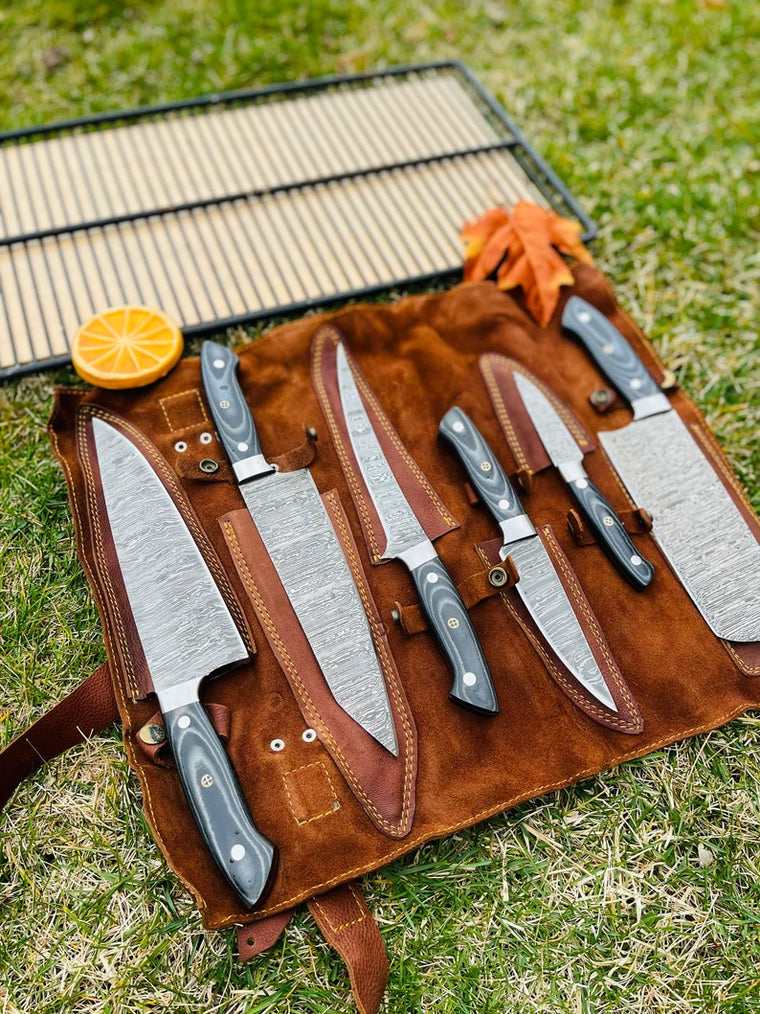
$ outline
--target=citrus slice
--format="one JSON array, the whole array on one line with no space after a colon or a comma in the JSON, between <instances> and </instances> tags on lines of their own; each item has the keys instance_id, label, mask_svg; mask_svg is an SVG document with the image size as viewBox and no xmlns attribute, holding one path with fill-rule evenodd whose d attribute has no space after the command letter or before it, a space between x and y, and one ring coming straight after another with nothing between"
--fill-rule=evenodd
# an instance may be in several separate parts
<instances>
[{"instance_id":1,"label":"citrus slice","mask_svg":"<svg viewBox=\"0 0 760 1014\"><path fill-rule=\"evenodd\" d=\"M105 388L128 388L148 385L168 373L180 358L183 347L183 339L179 327L161 311L135 305L110 308L90 319L78 328L71 345L72 362L78 374L89 383Z\"/></svg>"}]
</instances>

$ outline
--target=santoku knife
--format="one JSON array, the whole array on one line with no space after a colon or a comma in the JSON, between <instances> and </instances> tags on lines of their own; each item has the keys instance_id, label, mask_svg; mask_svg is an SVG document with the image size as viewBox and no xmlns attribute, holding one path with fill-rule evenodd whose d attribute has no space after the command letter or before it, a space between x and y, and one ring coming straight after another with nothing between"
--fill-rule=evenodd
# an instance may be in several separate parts
<instances>
[{"instance_id":1,"label":"santoku knife","mask_svg":"<svg viewBox=\"0 0 760 1014\"><path fill-rule=\"evenodd\" d=\"M452 670L453 678L449 696L455 703L484 714L498 714L498 701L486 660L466 608L449 575L406 498L380 445L359 392L342 344L337 345L337 370L341 404L352 447L368 491L386 536L386 546L383 559L400 559L410 571L431 629Z\"/></svg>"},{"instance_id":2,"label":"santoku knife","mask_svg":"<svg viewBox=\"0 0 760 1014\"><path fill-rule=\"evenodd\" d=\"M217 342L205 341L200 355L204 389L218 433L239 483L239 489L334 698L343 710L393 755L398 756L396 731L383 674L362 601L339 541L313 479L307 468L280 473L263 455L254 420L237 379L238 356Z\"/></svg>"},{"instance_id":3,"label":"santoku knife","mask_svg":"<svg viewBox=\"0 0 760 1014\"><path fill-rule=\"evenodd\" d=\"M633 409L633 421L619 430L600 432L600 440L633 500L652 515L652 534L708 625L718 637L739 642L760 641L760 546L743 516L687 427L622 334L595 307L574 295L567 303L561 320L564 327L578 336L602 372Z\"/></svg>"},{"instance_id":4,"label":"santoku knife","mask_svg":"<svg viewBox=\"0 0 760 1014\"><path fill-rule=\"evenodd\" d=\"M477 493L502 530L503 544L498 553L503 561L510 554L518 569L520 578L516 588L526 608L551 648L577 680L599 701L615 713L618 709L549 555L524 509L510 481L480 432L461 408L453 407L441 420L439 432L458 455Z\"/></svg>"},{"instance_id":5,"label":"santoku knife","mask_svg":"<svg viewBox=\"0 0 760 1014\"><path fill-rule=\"evenodd\" d=\"M513 373L516 386L531 421L553 465L557 468L582 511L598 542L622 575L636 588L640 590L646 587L652 579L654 568L637 550L620 519L610 504L589 478L583 466L583 453L577 442L552 404L542 391L518 370Z\"/></svg>"},{"instance_id":6,"label":"santoku knife","mask_svg":"<svg viewBox=\"0 0 760 1014\"><path fill-rule=\"evenodd\" d=\"M205 844L225 877L245 904L252 908L266 890L273 870L275 847L254 826L234 770L198 696L201 680L216 670L246 661L248 655L240 634L198 548L178 510L153 468L133 443L116 428L95 417L92 423L104 499L117 557L133 618L165 723L166 734L185 794Z\"/></svg>"}]
</instances>

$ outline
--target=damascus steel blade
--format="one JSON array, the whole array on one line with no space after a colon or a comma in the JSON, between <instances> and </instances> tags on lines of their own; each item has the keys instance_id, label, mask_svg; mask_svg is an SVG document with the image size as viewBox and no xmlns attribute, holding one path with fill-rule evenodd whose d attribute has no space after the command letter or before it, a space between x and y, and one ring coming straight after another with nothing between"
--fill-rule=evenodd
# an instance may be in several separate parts
<instances>
[{"instance_id":1,"label":"damascus steel blade","mask_svg":"<svg viewBox=\"0 0 760 1014\"><path fill-rule=\"evenodd\" d=\"M384 679L361 598L329 517L310 473L303 469L244 482L239 488L334 698L343 710L396 757L398 753L396 733Z\"/></svg>"},{"instance_id":2,"label":"damascus steel blade","mask_svg":"<svg viewBox=\"0 0 760 1014\"><path fill-rule=\"evenodd\" d=\"M550 558L539 536L504 545L500 551L501 558L511 555L519 571L520 579L516 587L526 608L551 647L574 677L597 699L611 710L617 712L617 707Z\"/></svg>"},{"instance_id":3,"label":"damascus steel blade","mask_svg":"<svg viewBox=\"0 0 760 1014\"><path fill-rule=\"evenodd\" d=\"M719 637L738 642L760 641L760 546L734 502L677 413L673 410L634 421L622 429L598 434L603 446L634 501L650 513L653 521L652 532L677 575L713 632Z\"/></svg>"},{"instance_id":4,"label":"damascus steel blade","mask_svg":"<svg viewBox=\"0 0 760 1014\"><path fill-rule=\"evenodd\" d=\"M348 431L362 475L386 535L387 543L382 559L393 559L415 547L429 544L427 537L398 483L377 438L360 395L343 347L338 344L337 353L337 367L340 396Z\"/></svg>"},{"instance_id":5,"label":"damascus steel blade","mask_svg":"<svg viewBox=\"0 0 760 1014\"><path fill-rule=\"evenodd\" d=\"M555 409L540 389L516 370L513 374L516 385L525 407L551 461L556 466L562 463L582 462L583 454L577 442Z\"/></svg>"},{"instance_id":6,"label":"damascus steel blade","mask_svg":"<svg viewBox=\"0 0 760 1014\"><path fill-rule=\"evenodd\" d=\"M246 660L248 653L227 606L183 518L149 463L129 439L105 421L95 418L92 423L107 513L124 583L151 677L159 699L177 687L196 688L202 679L219 668Z\"/></svg>"}]
</instances>

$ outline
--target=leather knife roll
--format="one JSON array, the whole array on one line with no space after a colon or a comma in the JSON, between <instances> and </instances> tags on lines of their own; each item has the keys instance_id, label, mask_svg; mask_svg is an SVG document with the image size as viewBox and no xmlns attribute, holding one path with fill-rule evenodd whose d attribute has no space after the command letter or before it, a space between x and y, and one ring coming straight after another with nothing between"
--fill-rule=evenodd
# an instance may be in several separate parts
<instances>
[{"instance_id":1,"label":"leather knife roll","mask_svg":"<svg viewBox=\"0 0 760 1014\"><path fill-rule=\"evenodd\" d=\"M203 698L230 711L229 752L247 797L258 802L253 816L280 851L280 866L270 894L254 913L243 911L198 843L174 773L135 748L135 735L157 710L152 696L138 700L127 669L140 662L127 634L121 637L105 615L106 649L115 684L129 760L139 776L147 820L166 859L198 901L206 927L219 927L278 914L439 838L536 796L718 725L760 703L760 683L744 674L760 670L757 646L744 646L736 657L709 630L652 542L656 576L644 592L635 592L587 546L579 546L566 528L567 493L560 477L547 469L525 503L535 522L551 526L640 709L644 730L632 735L601 726L580 710L548 677L539 654L509 619L498 594L478 601L469 610L499 691L500 713L486 718L453 706L447 696L448 674L432 640L424 634L409 636L392 619L396 603L411 602L409 575L398 560L375 566L341 460L312 383L311 342L325 322L337 327L404 446L458 526L446 523L435 545L455 584L460 587L485 565L474 549L495 539L493 521L469 502L460 470L437 436L438 423L454 403L474 414L488 443L496 448L504 438L477 365L482 354L495 353L517 360L538 376L572 409L593 442L621 408L600 417L587 400L600 377L584 351L560 332L561 305L547 328L537 327L514 298L487 282L464 284L446 292L408 297L393 305L359 305L289 323L240 348L240 378L255 414L263 446L282 453L303 443L304 426L317 429L318 452L309 466L319 492L337 491L417 735L416 806L404 838L392 838L373 823L320 738L304 737L308 724L235 567L221 520L244 507L203 402L198 359L186 357L163 381L135 391L61 389L50 426L50 437L66 474L81 561L100 603L109 563L88 506L90 480L78 435L91 411L114 413L146 437L173 471L180 497L186 499L243 615L258 652L244 667L206 683ZM640 331L615 303L607 281L595 269L579 266L572 291L610 317L649 365L662 368ZM676 411L713 449L712 437L696 407L681 390L669 395ZM716 469L747 511L751 510L722 452L714 450Z\"/></svg>"}]
</instances>

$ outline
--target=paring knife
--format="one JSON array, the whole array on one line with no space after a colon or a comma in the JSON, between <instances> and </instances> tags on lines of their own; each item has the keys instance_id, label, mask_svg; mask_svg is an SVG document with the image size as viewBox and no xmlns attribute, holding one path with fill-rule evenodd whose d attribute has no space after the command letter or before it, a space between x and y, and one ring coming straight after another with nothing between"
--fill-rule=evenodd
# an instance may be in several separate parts
<instances>
[{"instance_id":1,"label":"paring knife","mask_svg":"<svg viewBox=\"0 0 760 1014\"><path fill-rule=\"evenodd\" d=\"M561 322L565 328L577 335L601 371L633 409L633 421L619 430L600 432L600 440L633 500L652 515L652 534L708 625L718 637L739 642L760 641L760 544L688 429L622 334L595 307L575 295L567 302Z\"/></svg>"},{"instance_id":2,"label":"paring knife","mask_svg":"<svg viewBox=\"0 0 760 1014\"><path fill-rule=\"evenodd\" d=\"M526 608L552 649L575 678L600 702L615 713L618 709L577 618L552 561L507 476L480 432L461 408L453 407L441 420L439 432L455 451L482 501L502 530L503 544L498 553L503 561L510 554L519 570L520 579L516 588Z\"/></svg>"},{"instance_id":3,"label":"paring knife","mask_svg":"<svg viewBox=\"0 0 760 1014\"><path fill-rule=\"evenodd\" d=\"M589 478L583 466L583 452L560 416L542 391L516 369L513 374L516 386L527 412L552 463L559 471L587 520L599 544L622 575L638 590L645 588L651 581L654 571L652 564L642 557L633 543L622 522L610 504Z\"/></svg>"},{"instance_id":4,"label":"paring knife","mask_svg":"<svg viewBox=\"0 0 760 1014\"><path fill-rule=\"evenodd\" d=\"M266 890L273 871L275 848L254 826L234 770L198 696L200 682L213 671L246 661L248 654L236 626L198 548L178 510L152 467L132 442L106 421L94 417L92 424L105 503L120 568L134 620L160 706L179 777L193 815L209 852L239 897L252 909Z\"/></svg>"},{"instance_id":5,"label":"paring knife","mask_svg":"<svg viewBox=\"0 0 760 1014\"><path fill-rule=\"evenodd\" d=\"M223 447L233 467L244 500L334 698L343 710L394 756L398 755L396 732L383 675L362 601L339 541L309 470L303 469L281 473L265 460L253 418L237 379L238 356L218 343L207 341L202 344L201 367L204 389Z\"/></svg>"},{"instance_id":6,"label":"paring knife","mask_svg":"<svg viewBox=\"0 0 760 1014\"><path fill-rule=\"evenodd\" d=\"M480 713L495 715L499 709L496 693L485 657L467 611L449 575L406 498L380 445L358 390L342 344L337 345L337 371L341 403L351 443L365 483L386 535L386 547L382 558L402 560L410 572L432 631L454 674L449 696L454 702Z\"/></svg>"}]
</instances>

